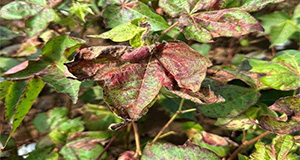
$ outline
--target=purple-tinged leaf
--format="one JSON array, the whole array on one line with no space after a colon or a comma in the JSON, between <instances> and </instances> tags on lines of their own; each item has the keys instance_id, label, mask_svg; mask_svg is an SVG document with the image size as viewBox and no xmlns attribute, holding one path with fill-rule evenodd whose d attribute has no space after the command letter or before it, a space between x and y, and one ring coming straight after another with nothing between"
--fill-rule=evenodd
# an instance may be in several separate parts
<instances>
[{"instance_id":1,"label":"purple-tinged leaf","mask_svg":"<svg viewBox=\"0 0 300 160\"><path fill-rule=\"evenodd\" d=\"M182 42L176 41L172 41L165 43L163 43L157 46L157 49L160 54L155 55L163 66L174 78L177 82L180 88L186 89L190 89L191 91L196 92L200 90L201 84L205 77L207 68L212 65L210 61L204 56L191 48L186 44Z\"/></svg>"},{"instance_id":2,"label":"purple-tinged leaf","mask_svg":"<svg viewBox=\"0 0 300 160\"><path fill-rule=\"evenodd\" d=\"M241 10L248 11L255 11L259 10L263 8L268 4L273 3L278 3L283 1L285 0L221 0L219 4L221 8L237 8Z\"/></svg>"},{"instance_id":3,"label":"purple-tinged leaf","mask_svg":"<svg viewBox=\"0 0 300 160\"><path fill-rule=\"evenodd\" d=\"M111 109L115 113L127 121L137 120L145 114L154 101L160 90L163 86L171 90L178 85L181 88L196 99L204 97L205 103L212 103L219 102L219 99L210 91L207 92L208 98L204 96L201 97L199 91L201 84L206 74L207 67L212 63L205 57L182 42L176 41L162 43L156 46L145 46L135 49L128 46L105 46L93 47L82 49L73 62L66 64L70 72L76 76L78 80L84 80L88 79L93 80L103 87L104 99Z\"/></svg>"},{"instance_id":4,"label":"purple-tinged leaf","mask_svg":"<svg viewBox=\"0 0 300 160\"><path fill-rule=\"evenodd\" d=\"M192 142L186 142L185 144L181 146L177 146L172 144L162 143L148 143L144 149L143 152L143 156L142 154L141 160L151 160L156 159L154 160L173 159L188 159L193 160L191 159L204 160L219 160L220 158L212 152L206 149L200 147L191 143Z\"/></svg>"},{"instance_id":5,"label":"purple-tinged leaf","mask_svg":"<svg viewBox=\"0 0 300 160\"><path fill-rule=\"evenodd\" d=\"M300 94L297 94L299 95L281 98L274 103L274 104L269 107L270 110L272 110L284 113L288 117L282 117L278 118L267 115L262 118L259 123L260 125L263 129L271 131L278 134L287 134L292 133L296 131L300 131Z\"/></svg>"},{"instance_id":6,"label":"purple-tinged leaf","mask_svg":"<svg viewBox=\"0 0 300 160\"><path fill-rule=\"evenodd\" d=\"M248 13L240 10L234 9L225 9L223 10L212 11L197 13L199 14L194 14L193 17L194 21L202 26L210 32L210 33L213 37L228 36L232 36L234 37L239 36L250 33L251 32L259 31L263 31L262 27L257 20L256 20Z\"/></svg>"}]
</instances>

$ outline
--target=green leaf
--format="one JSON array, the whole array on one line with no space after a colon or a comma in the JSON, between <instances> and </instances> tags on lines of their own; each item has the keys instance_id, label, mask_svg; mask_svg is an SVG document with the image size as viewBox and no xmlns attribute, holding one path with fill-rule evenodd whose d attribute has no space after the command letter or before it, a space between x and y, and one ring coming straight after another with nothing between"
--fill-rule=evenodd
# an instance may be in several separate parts
<instances>
[{"instance_id":1,"label":"green leaf","mask_svg":"<svg viewBox=\"0 0 300 160\"><path fill-rule=\"evenodd\" d=\"M120 25L119 25L108 31L103 33L98 36L91 36L89 37L97 38L110 39L113 41L118 42L122 42L127 41L131 39L136 36L140 32L146 30L145 28L142 28L135 25L131 23L125 23Z\"/></svg>"},{"instance_id":2,"label":"green leaf","mask_svg":"<svg viewBox=\"0 0 300 160\"><path fill-rule=\"evenodd\" d=\"M36 99L43 88L45 84L44 83L40 78L36 77L35 78L31 78L28 82L21 95L16 105L15 110L13 117L13 125L12 130L10 134L10 138L13 135L17 128L25 117L28 112ZM19 92L20 92L20 90L16 91Z\"/></svg>"},{"instance_id":3,"label":"green leaf","mask_svg":"<svg viewBox=\"0 0 300 160\"><path fill-rule=\"evenodd\" d=\"M60 150L60 154L64 157L65 160L72 160L77 159L88 160L92 160L97 159L98 155L103 151L103 147L97 141L97 139L85 138L84 139L80 139L75 141L72 141L68 143ZM101 159L105 159L107 156L106 152L102 157Z\"/></svg>"},{"instance_id":4,"label":"green leaf","mask_svg":"<svg viewBox=\"0 0 300 160\"><path fill-rule=\"evenodd\" d=\"M278 53L277 56L270 61L265 61L253 59L250 59L249 62L252 67L251 72L254 72L266 74L266 75L259 79L265 85L275 89L286 91L290 90L294 90L300 87L300 52L296 50L286 50Z\"/></svg>"},{"instance_id":5,"label":"green leaf","mask_svg":"<svg viewBox=\"0 0 300 160\"><path fill-rule=\"evenodd\" d=\"M295 22L290 20L288 20L271 28L270 37L270 39L272 43L270 47L271 47L278 44L286 42L289 38L289 37L295 33L295 32L300 30L297 26Z\"/></svg>"},{"instance_id":6,"label":"green leaf","mask_svg":"<svg viewBox=\"0 0 300 160\"><path fill-rule=\"evenodd\" d=\"M19 35L15 33L9 29L5 27L1 26L0 27L0 45L1 49L2 47L7 45L11 43L10 40L11 40ZM2 54L1 52L0 54Z\"/></svg>"},{"instance_id":7,"label":"green leaf","mask_svg":"<svg viewBox=\"0 0 300 160\"><path fill-rule=\"evenodd\" d=\"M143 156L142 154L141 160L150 160L171 159L187 159L208 160L219 160L220 158L212 152L206 149L200 147L189 142L181 146L176 146L172 144L162 143L148 143L144 149L143 152Z\"/></svg>"},{"instance_id":8,"label":"green leaf","mask_svg":"<svg viewBox=\"0 0 300 160\"><path fill-rule=\"evenodd\" d=\"M271 28L274 26L282 23L289 19L289 15L285 12L276 11L270 14L266 14L258 17L258 19L262 20L262 23L261 23L264 29L265 29L264 33L268 34L271 33Z\"/></svg>"},{"instance_id":9,"label":"green leaf","mask_svg":"<svg viewBox=\"0 0 300 160\"><path fill-rule=\"evenodd\" d=\"M10 87L14 82L10 81L3 81L1 82L0 83L0 100L2 100L6 96L8 91Z\"/></svg>"},{"instance_id":10,"label":"green leaf","mask_svg":"<svg viewBox=\"0 0 300 160\"><path fill-rule=\"evenodd\" d=\"M83 121L80 120L80 117L76 118L71 120L70 119L60 123L61 124L57 124L58 126L49 133L49 137L56 143L64 143L70 135L74 134L74 133L83 131L84 129L84 125Z\"/></svg>"},{"instance_id":11,"label":"green leaf","mask_svg":"<svg viewBox=\"0 0 300 160\"><path fill-rule=\"evenodd\" d=\"M130 40L129 42L132 47L137 48L142 47L144 44L145 43L144 36L147 32L147 31L146 27L145 29L141 30L131 39Z\"/></svg>"},{"instance_id":12,"label":"green leaf","mask_svg":"<svg viewBox=\"0 0 300 160\"><path fill-rule=\"evenodd\" d=\"M58 153L51 151L54 149L51 147L47 147L49 148L37 149L29 153L29 156L25 159L28 160L58 160L59 156Z\"/></svg>"},{"instance_id":13,"label":"green leaf","mask_svg":"<svg viewBox=\"0 0 300 160\"><path fill-rule=\"evenodd\" d=\"M204 44L195 43L191 45L191 48L195 49L197 51L202 54L206 56L208 55L211 48L211 45L210 44L202 43Z\"/></svg>"},{"instance_id":14,"label":"green leaf","mask_svg":"<svg viewBox=\"0 0 300 160\"><path fill-rule=\"evenodd\" d=\"M292 18L296 20L299 18L300 18L300 4L299 4L295 7L294 11L293 16Z\"/></svg>"},{"instance_id":15,"label":"green leaf","mask_svg":"<svg viewBox=\"0 0 300 160\"><path fill-rule=\"evenodd\" d=\"M150 30L153 31L158 31L166 29L169 26L162 16L160 16L151 11L151 10L148 6L141 2L133 0L128 0L130 1L123 1L118 4L108 5L108 6L104 8L102 16L103 16L105 22L109 28L113 28L121 24L130 22L131 20L139 18L146 18L146 22L148 22L151 26Z\"/></svg>"},{"instance_id":16,"label":"green leaf","mask_svg":"<svg viewBox=\"0 0 300 160\"><path fill-rule=\"evenodd\" d=\"M208 104L202 105L198 107L199 111L206 116L216 118L225 118L234 117L240 114L256 103L259 97L259 93L256 91L252 89L242 87L233 85L224 85L218 84L220 85L210 85L211 89L216 93L214 94L221 95L225 100L225 102L218 103L214 104Z\"/></svg>"},{"instance_id":17,"label":"green leaf","mask_svg":"<svg viewBox=\"0 0 300 160\"><path fill-rule=\"evenodd\" d=\"M43 59L50 62L58 61L62 59L62 57L68 48L69 50L71 47L74 52L74 47L79 48L79 44L80 45L86 42L85 41L81 39L71 37L66 35L62 35L49 40L43 48L42 53L42 59ZM65 57L68 58L68 56Z\"/></svg>"},{"instance_id":18,"label":"green leaf","mask_svg":"<svg viewBox=\"0 0 300 160\"><path fill-rule=\"evenodd\" d=\"M55 19L56 14L54 10L46 8L43 10L37 15L26 21L27 33L30 36L32 36L44 30L48 25L51 22Z\"/></svg>"},{"instance_id":19,"label":"green leaf","mask_svg":"<svg viewBox=\"0 0 300 160\"><path fill-rule=\"evenodd\" d=\"M77 2L76 3L72 3L72 5L70 9L70 11L71 15L75 14L78 17L83 21L85 22L85 16L88 14L94 14L91 8L89 7L92 5L88 4L85 4Z\"/></svg>"},{"instance_id":20,"label":"green leaf","mask_svg":"<svg viewBox=\"0 0 300 160\"><path fill-rule=\"evenodd\" d=\"M14 20L19 20L27 17L30 16L36 15L38 13L43 9L43 7L37 4L29 3L25 1L14 1L8 4L7 4L1 8L0 13L0 17L5 19Z\"/></svg>"},{"instance_id":21,"label":"green leaf","mask_svg":"<svg viewBox=\"0 0 300 160\"><path fill-rule=\"evenodd\" d=\"M26 86L26 82L24 81L14 81L16 82L11 82L11 83L7 89L5 99L5 108L6 112L5 113L6 117L9 121L12 120L13 115L16 108L19 100Z\"/></svg>"},{"instance_id":22,"label":"green leaf","mask_svg":"<svg viewBox=\"0 0 300 160\"><path fill-rule=\"evenodd\" d=\"M48 122L47 123L48 118L46 113L40 113L34 118L33 123L34 126L39 132L43 132L47 131L48 127L49 127Z\"/></svg>"},{"instance_id":23,"label":"green leaf","mask_svg":"<svg viewBox=\"0 0 300 160\"><path fill-rule=\"evenodd\" d=\"M67 94L72 100L74 104L76 103L78 98L78 94L81 82L67 77L72 77L72 76L68 71L66 67L62 64L61 63L57 63L50 66L44 71L47 73L41 76L44 82L45 82L52 87L58 92Z\"/></svg>"},{"instance_id":24,"label":"green leaf","mask_svg":"<svg viewBox=\"0 0 300 160\"><path fill-rule=\"evenodd\" d=\"M49 125L51 130L52 130L57 127L62 123L68 120L67 113L68 115L68 109L65 107L60 107L52 109L49 113L49 117L47 121L47 122Z\"/></svg>"},{"instance_id":25,"label":"green leaf","mask_svg":"<svg viewBox=\"0 0 300 160\"><path fill-rule=\"evenodd\" d=\"M277 111L284 113L284 117L278 117L280 118L269 116L271 115L267 115L262 118L259 123L260 125L263 129L271 131L278 134L287 134L292 133L296 131L300 131L300 118L299 120L300 112L300 107L299 109L300 103L300 94L297 94L299 95L286 97L281 98L274 103L274 104L269 107L270 110Z\"/></svg>"},{"instance_id":26,"label":"green leaf","mask_svg":"<svg viewBox=\"0 0 300 160\"><path fill-rule=\"evenodd\" d=\"M279 136L274 137L271 144L269 145L267 145L262 142L257 142L255 145L256 151L250 155L250 160L280 160L284 159L289 160L295 160L299 159L299 156L291 152L294 145L295 145L295 141L292 135L281 135L283 136L278 135Z\"/></svg>"}]
</instances>

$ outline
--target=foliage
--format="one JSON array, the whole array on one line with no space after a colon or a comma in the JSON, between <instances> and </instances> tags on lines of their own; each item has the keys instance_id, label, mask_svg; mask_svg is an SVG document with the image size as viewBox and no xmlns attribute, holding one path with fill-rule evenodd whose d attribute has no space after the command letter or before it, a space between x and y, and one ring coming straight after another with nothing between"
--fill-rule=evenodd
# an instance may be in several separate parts
<instances>
[{"instance_id":1,"label":"foliage","mask_svg":"<svg viewBox=\"0 0 300 160\"><path fill-rule=\"evenodd\" d=\"M300 4L294 1L288 2L280 0L98 0L17 0L1 2L0 17L0 139L0 158L15 159L45 159L49 160L66 159L204 159L223 159L264 160L299 159L300 151L299 143L300 123ZM17 154L18 147L33 141L36 145L35 150L22 156ZM24 136L24 130L30 134L30 138Z\"/></svg>"}]
</instances>

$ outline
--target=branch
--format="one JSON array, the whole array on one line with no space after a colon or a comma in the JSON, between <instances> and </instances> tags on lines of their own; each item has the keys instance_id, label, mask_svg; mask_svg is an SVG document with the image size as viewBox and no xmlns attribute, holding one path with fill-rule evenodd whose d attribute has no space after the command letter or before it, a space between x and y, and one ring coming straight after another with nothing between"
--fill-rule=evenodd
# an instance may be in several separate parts
<instances>
[{"instance_id":1,"label":"branch","mask_svg":"<svg viewBox=\"0 0 300 160\"><path fill-rule=\"evenodd\" d=\"M162 34L158 37L158 41L159 40L170 30L179 24L178 20L177 22L176 22L169 27L161 33Z\"/></svg>"},{"instance_id":2,"label":"branch","mask_svg":"<svg viewBox=\"0 0 300 160\"><path fill-rule=\"evenodd\" d=\"M267 131L262 134L254 138L249 141L246 141L242 143L243 144L239 146L227 160L234 160L237 155L247 146L254 143L259 140L272 133L273 132Z\"/></svg>"}]
</instances>

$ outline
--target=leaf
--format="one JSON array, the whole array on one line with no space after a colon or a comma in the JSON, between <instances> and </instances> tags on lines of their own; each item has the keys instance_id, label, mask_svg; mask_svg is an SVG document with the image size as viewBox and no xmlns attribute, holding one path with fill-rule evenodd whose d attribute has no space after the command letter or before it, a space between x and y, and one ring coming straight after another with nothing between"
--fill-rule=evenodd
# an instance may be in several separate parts
<instances>
[{"instance_id":1,"label":"leaf","mask_svg":"<svg viewBox=\"0 0 300 160\"><path fill-rule=\"evenodd\" d=\"M285 91L292 90L294 90L300 87L300 52L295 50L287 50L279 52L278 52L277 56L270 61L265 61L253 59L250 59L249 62L252 67L251 72L262 73L266 75L259 79L263 84L272 88Z\"/></svg>"},{"instance_id":2,"label":"leaf","mask_svg":"<svg viewBox=\"0 0 300 160\"><path fill-rule=\"evenodd\" d=\"M179 87L195 92L199 91L201 84L205 76L207 67L211 65L210 61L204 56L190 48L187 44L177 41L169 41L171 42L162 43L156 46L144 46L136 49L126 46L107 46L93 47L82 49L80 53L75 57L75 61L70 63L66 64L70 72L76 76L80 80L90 79L95 81L103 87L104 99L106 103L110 106L111 110L121 117L126 121L137 120L146 113L148 109L153 103L162 86L173 88L173 81L176 81ZM175 79L171 79L166 75L171 75Z\"/></svg>"},{"instance_id":3,"label":"leaf","mask_svg":"<svg viewBox=\"0 0 300 160\"><path fill-rule=\"evenodd\" d=\"M300 103L300 94L297 94L299 95L286 97L281 98L274 103L274 104L269 107L270 110L272 110L284 113L288 117L278 118L267 115L262 118L259 123L260 125L263 129L271 131L278 134L287 134L295 132L300 130L300 118L299 120L300 112L300 107L299 109Z\"/></svg>"},{"instance_id":4,"label":"leaf","mask_svg":"<svg viewBox=\"0 0 300 160\"><path fill-rule=\"evenodd\" d=\"M283 1L285 0L226 0L220 3L222 9L223 8L229 8L236 7L241 10L250 11L255 11L259 10L263 8L268 4L273 3L278 3Z\"/></svg>"},{"instance_id":5,"label":"leaf","mask_svg":"<svg viewBox=\"0 0 300 160\"><path fill-rule=\"evenodd\" d=\"M46 113L39 113L35 118L34 117L33 124L35 128L36 129L40 132L44 132L47 131L47 130L49 126L47 122L47 120L48 118Z\"/></svg>"},{"instance_id":6,"label":"leaf","mask_svg":"<svg viewBox=\"0 0 300 160\"><path fill-rule=\"evenodd\" d=\"M296 31L300 31L300 28L298 27L297 27L296 23L290 20L286 20L286 21L271 28L270 35L270 39L272 43L270 47L271 47L278 44L286 42L292 34L293 35Z\"/></svg>"},{"instance_id":7,"label":"leaf","mask_svg":"<svg viewBox=\"0 0 300 160\"><path fill-rule=\"evenodd\" d=\"M47 27L50 22L54 21L56 14L54 10L46 8L43 10L37 15L26 21L27 33L30 36L32 36L42 31Z\"/></svg>"},{"instance_id":8,"label":"leaf","mask_svg":"<svg viewBox=\"0 0 300 160\"><path fill-rule=\"evenodd\" d=\"M282 23L289 19L289 15L285 12L276 11L270 14L266 14L258 17L258 19L262 20L262 23L261 23L265 31L264 33L269 34L271 33L271 28L274 26Z\"/></svg>"},{"instance_id":9,"label":"leaf","mask_svg":"<svg viewBox=\"0 0 300 160\"><path fill-rule=\"evenodd\" d=\"M91 36L89 37L97 38L110 39L115 42L122 42L127 41L131 39L141 32L141 31L145 31L145 28L142 28L135 25L130 22L131 23L126 23L119 25L108 31L103 33L98 36Z\"/></svg>"},{"instance_id":10,"label":"leaf","mask_svg":"<svg viewBox=\"0 0 300 160\"><path fill-rule=\"evenodd\" d=\"M144 30L140 30L132 39L131 38L129 42L132 47L137 48L142 47L144 45L145 41L145 34L147 34L147 29L142 29Z\"/></svg>"},{"instance_id":11,"label":"leaf","mask_svg":"<svg viewBox=\"0 0 300 160\"><path fill-rule=\"evenodd\" d=\"M43 9L43 7L37 4L31 3L24 1L14 1L12 2L7 4L1 8L0 12L1 18L12 20L18 20L31 16L35 15Z\"/></svg>"},{"instance_id":12,"label":"leaf","mask_svg":"<svg viewBox=\"0 0 300 160\"><path fill-rule=\"evenodd\" d=\"M40 59L36 60L28 60L12 68L6 72L4 73L3 77L10 79L16 80L23 79L27 79L34 76L35 75L42 75L44 70L45 69L52 63L59 61L64 62L76 48L80 47L80 45L84 43L84 41L80 39L71 38L71 37L64 35L63 36L59 36L52 39L47 42L43 48L42 52L42 56Z\"/></svg>"},{"instance_id":13,"label":"leaf","mask_svg":"<svg viewBox=\"0 0 300 160\"><path fill-rule=\"evenodd\" d=\"M72 37L65 35L61 35L63 36L58 36L48 41L44 47L43 46L42 55L42 59L46 60L47 61L52 62L61 60L63 54L67 59L69 55L65 53L67 49L74 51L77 47L78 49L81 44L85 43L85 41L77 38Z\"/></svg>"},{"instance_id":14,"label":"leaf","mask_svg":"<svg viewBox=\"0 0 300 160\"><path fill-rule=\"evenodd\" d=\"M51 151L54 149L51 147L46 147L48 148L37 149L29 153L29 156L25 159L28 160L58 160L59 158L59 157L58 153Z\"/></svg>"},{"instance_id":15,"label":"leaf","mask_svg":"<svg viewBox=\"0 0 300 160\"><path fill-rule=\"evenodd\" d=\"M90 14L94 14L91 8L90 9L90 4L85 4L77 2L76 3L72 3L72 7L71 5L70 10L71 15L75 14L78 17L84 22L85 22L85 16L90 13Z\"/></svg>"},{"instance_id":16,"label":"leaf","mask_svg":"<svg viewBox=\"0 0 300 160\"><path fill-rule=\"evenodd\" d=\"M6 96L8 91L10 87L13 83L12 81L3 81L1 82L0 83L0 100L2 100Z\"/></svg>"},{"instance_id":17,"label":"leaf","mask_svg":"<svg viewBox=\"0 0 300 160\"><path fill-rule=\"evenodd\" d=\"M143 156L142 154L141 160L152 160L173 159L186 159L211 160L219 160L220 158L210 151L206 149L200 147L189 142L181 146L176 146L172 144L163 143L159 143L155 142L157 143L148 143L144 149L143 152Z\"/></svg>"},{"instance_id":18,"label":"leaf","mask_svg":"<svg viewBox=\"0 0 300 160\"><path fill-rule=\"evenodd\" d=\"M293 137L290 135L284 135L282 136L278 136L274 137L271 144L269 145L267 145L262 142L257 142L255 145L256 151L250 155L250 160L279 160L283 159L290 160L295 160L299 158L299 156L291 152L294 145L295 145L295 141Z\"/></svg>"},{"instance_id":19,"label":"leaf","mask_svg":"<svg viewBox=\"0 0 300 160\"><path fill-rule=\"evenodd\" d=\"M200 112L206 116L214 118L227 118L234 117L239 115L246 110L252 105L254 105L257 101L259 97L259 93L256 91L252 89L242 87L233 85L228 85L218 84L216 85L210 85L211 89L218 95L221 95L225 100L225 102L218 103L214 104L207 104L199 106L198 109Z\"/></svg>"},{"instance_id":20,"label":"leaf","mask_svg":"<svg viewBox=\"0 0 300 160\"><path fill-rule=\"evenodd\" d=\"M98 143L100 142L96 140L98 139L85 138L84 139L80 139L75 141L72 141L68 143L60 150L60 154L67 160L79 159L83 159L90 160L97 159L98 155L103 151L103 147ZM105 159L107 156L106 152L102 157L101 159Z\"/></svg>"},{"instance_id":21,"label":"leaf","mask_svg":"<svg viewBox=\"0 0 300 160\"><path fill-rule=\"evenodd\" d=\"M106 24L109 28L113 28L121 24L130 22L131 20L144 17L146 18L146 22L148 22L151 26L150 30L153 31L158 31L166 29L169 25L167 23L164 19L164 18L152 12L150 8L148 6L141 2L133 0L128 0L130 1L120 1L119 4L115 4L109 5L104 8L103 13L102 15Z\"/></svg>"},{"instance_id":22,"label":"leaf","mask_svg":"<svg viewBox=\"0 0 300 160\"><path fill-rule=\"evenodd\" d=\"M41 76L42 80L52 87L58 92L67 94L72 100L74 104L76 103L78 98L78 94L81 82L78 81L67 77L72 77L72 76L68 71L66 67L62 64L61 63L57 63L52 65L45 70L45 74Z\"/></svg>"},{"instance_id":23,"label":"leaf","mask_svg":"<svg viewBox=\"0 0 300 160\"><path fill-rule=\"evenodd\" d=\"M77 132L80 132L84 130L84 125L83 121L81 121L79 117L78 118L72 119L62 118L60 123L57 123L57 126L49 133L49 137L54 141L52 142L59 143L65 143L68 137L69 137L73 134ZM50 123L51 127L55 127L53 126L55 125L51 124Z\"/></svg>"},{"instance_id":24,"label":"leaf","mask_svg":"<svg viewBox=\"0 0 300 160\"><path fill-rule=\"evenodd\" d=\"M14 112L17 106L19 100L26 86L26 82L24 81L18 81L14 82L8 81L6 82L10 82L10 85L5 87L8 89L6 90L5 103L5 111L6 118L10 121L11 121L14 114Z\"/></svg>"},{"instance_id":25,"label":"leaf","mask_svg":"<svg viewBox=\"0 0 300 160\"><path fill-rule=\"evenodd\" d=\"M43 88L44 87L44 83L40 78L36 77L35 78L31 78L26 85L26 86L22 92L22 93L16 105L15 110L13 117L13 125L12 130L10 134L10 138L13 135L17 128L25 117L28 111L29 111L35 100L36 99ZM20 90L17 91L20 92Z\"/></svg>"},{"instance_id":26,"label":"leaf","mask_svg":"<svg viewBox=\"0 0 300 160\"><path fill-rule=\"evenodd\" d=\"M0 27L0 46L1 48L11 43L11 41L9 41L16 37L18 36L18 34L5 27L1 26Z\"/></svg>"},{"instance_id":27,"label":"leaf","mask_svg":"<svg viewBox=\"0 0 300 160\"><path fill-rule=\"evenodd\" d=\"M252 127L252 126L256 124L256 121L254 120L249 119L245 114L243 114L233 118L218 118L215 124L216 125L229 130L247 130Z\"/></svg>"}]
</instances>

